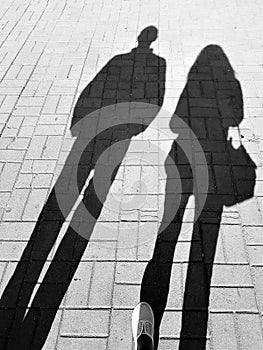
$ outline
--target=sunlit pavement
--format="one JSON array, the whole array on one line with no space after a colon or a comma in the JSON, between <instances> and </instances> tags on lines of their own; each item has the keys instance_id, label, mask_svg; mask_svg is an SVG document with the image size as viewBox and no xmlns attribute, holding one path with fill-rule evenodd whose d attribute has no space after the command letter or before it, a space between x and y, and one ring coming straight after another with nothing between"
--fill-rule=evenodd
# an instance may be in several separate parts
<instances>
[{"instance_id":1,"label":"sunlit pavement","mask_svg":"<svg viewBox=\"0 0 263 350\"><path fill-rule=\"evenodd\" d=\"M238 149L240 141L257 167L254 197L227 208L223 211L216 253L211 287L206 349L218 350L260 350L263 346L262 314L263 310L263 78L263 4L260 0L242 1L211 0L195 1L158 1L42 0L2 0L0 6L0 125L1 129L0 148L0 213L1 217L0 232L0 288L2 293L14 271L51 189L62 170L74 140L70 130L73 109L82 90L113 56L131 51L137 44L137 36L146 26L153 25L159 30L158 39L152 44L153 52L166 60L166 84L163 108L173 114L186 83L189 70L201 50L209 44L220 45L230 61L243 92L244 116L239 126L240 134L235 126L228 131L234 147ZM130 199L136 190L135 178L147 183L149 191L141 209L125 211L125 205L113 210L113 197L109 195L72 281L58 310L43 349L95 349L99 350L132 349L131 316L133 307L139 302L141 281L146 264L151 258L163 206L165 179L158 183L153 162L145 166L133 154L139 151L141 135L135 137L114 181L111 192L120 196L125 204L125 197ZM159 350L178 349L179 343L184 288L191 235L191 226L187 225L176 246L168 301L160 331ZM149 137L168 153L175 137L169 128L169 117L162 125L166 136L156 130L158 124L153 124ZM35 293L56 251L57 242L50 254L33 293ZM32 331L31 349L37 349ZM57 241L61 239L66 229L64 224Z\"/></svg>"}]
</instances>

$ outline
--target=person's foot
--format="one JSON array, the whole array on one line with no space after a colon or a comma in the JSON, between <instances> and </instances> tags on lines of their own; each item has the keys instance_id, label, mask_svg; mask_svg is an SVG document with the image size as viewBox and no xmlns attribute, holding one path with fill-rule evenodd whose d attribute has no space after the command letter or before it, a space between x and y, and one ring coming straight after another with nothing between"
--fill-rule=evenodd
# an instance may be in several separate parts
<instances>
[{"instance_id":1,"label":"person's foot","mask_svg":"<svg viewBox=\"0 0 263 350\"><path fill-rule=\"evenodd\" d=\"M141 302L134 308L132 316L132 331L135 344L135 350L154 350L154 317L153 312L149 304L145 302Z\"/></svg>"}]
</instances>

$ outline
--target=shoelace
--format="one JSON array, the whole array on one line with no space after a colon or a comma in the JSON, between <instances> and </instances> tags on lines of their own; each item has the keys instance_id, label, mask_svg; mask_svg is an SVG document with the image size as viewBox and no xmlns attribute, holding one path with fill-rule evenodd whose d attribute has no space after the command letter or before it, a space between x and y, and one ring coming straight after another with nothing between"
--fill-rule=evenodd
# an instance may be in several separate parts
<instances>
[{"instance_id":1,"label":"shoelace","mask_svg":"<svg viewBox=\"0 0 263 350\"><path fill-rule=\"evenodd\" d=\"M145 334L152 338L153 332L152 326L151 322L147 321L141 321L138 323L137 336L138 337L143 334Z\"/></svg>"},{"instance_id":2,"label":"shoelace","mask_svg":"<svg viewBox=\"0 0 263 350\"><path fill-rule=\"evenodd\" d=\"M146 321L145 324L145 328L146 334L147 332L150 336L152 333L152 324L151 323Z\"/></svg>"}]
</instances>

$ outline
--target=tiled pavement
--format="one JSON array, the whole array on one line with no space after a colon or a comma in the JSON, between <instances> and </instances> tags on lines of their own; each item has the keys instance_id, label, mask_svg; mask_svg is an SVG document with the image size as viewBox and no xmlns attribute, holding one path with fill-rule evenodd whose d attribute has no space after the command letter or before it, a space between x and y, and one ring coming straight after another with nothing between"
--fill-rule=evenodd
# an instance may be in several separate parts
<instances>
[{"instance_id":1,"label":"tiled pavement","mask_svg":"<svg viewBox=\"0 0 263 350\"><path fill-rule=\"evenodd\" d=\"M254 197L233 206L224 209L216 252L210 299L207 349L220 350L259 350L263 348L263 325L262 321L263 303L263 129L263 4L260 0L242 1L213 0L193 1L153 0L149 1L51 0L2 0L0 6L0 124L1 128L0 149L0 213L1 217L0 232L1 248L0 255L1 293L5 290L31 234L48 194L61 171L74 140L69 130L74 106L82 90L113 56L131 51L136 45L137 34L148 25L155 25L159 31L158 40L153 43L154 53L166 59L166 88L163 107L173 113L187 79L187 74L200 51L208 44L219 44L225 51L241 85L244 104L244 118L240 125L243 145L257 167ZM108 350L133 348L130 324L132 309L139 300L141 282L145 267L152 255L157 228L158 210L163 207L164 193L163 182L159 187L153 175L154 168L144 166L128 156L120 169L111 190L128 197L134 194L134 178L145 179L150 191L142 210L112 212L110 198L106 202L93 233L65 297L61 303L43 349L89 349ZM189 230L185 230L179 238L175 253L168 302L161 327L159 350L176 349L179 343L181 311L189 250ZM172 142L173 134L166 138L152 130L151 139L159 142L169 151ZM65 224L38 280L40 282L48 268L65 230ZM239 138L236 128L230 131L235 143ZM129 147L138 147L139 135ZM38 349L32 334L31 349ZM127 227L133 234L126 235Z\"/></svg>"}]
</instances>

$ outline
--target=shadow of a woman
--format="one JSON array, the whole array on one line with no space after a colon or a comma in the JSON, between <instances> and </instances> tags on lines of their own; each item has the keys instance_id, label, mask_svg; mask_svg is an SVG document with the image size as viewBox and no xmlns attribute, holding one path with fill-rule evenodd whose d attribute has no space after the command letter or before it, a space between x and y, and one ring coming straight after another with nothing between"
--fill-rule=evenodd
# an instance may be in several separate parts
<instances>
[{"instance_id":1,"label":"shadow of a woman","mask_svg":"<svg viewBox=\"0 0 263 350\"><path fill-rule=\"evenodd\" d=\"M112 173L111 182L106 185L98 199L94 186L95 179L104 178L103 169L95 168L96 162L102 153L115 143L126 141L118 156L117 168L125 155L132 137L144 131L155 117L163 103L165 80L166 63L164 59L154 54L150 46L157 38L158 31L155 27L151 26L144 29L138 37L138 46L127 53L115 56L107 63L82 92L74 108L72 124L73 135L77 138L70 152L60 175L41 212L29 241L23 252L20 260L1 297L0 304L0 349L41 349L45 343L57 311L79 264L101 211L117 169ZM77 185L81 192L91 172L95 167L94 175L90 180L83 197L82 202L94 218L87 223L85 239L81 236L70 226L60 242L52 261L29 307L29 302L47 258L55 243L62 226L77 200L80 193L74 193L66 204L66 210L62 212L56 196L56 189L66 193L71 192L72 170L78 166ZM123 124L112 127L112 122L107 114L103 121L104 130L97 133L82 153L79 160L79 142L82 136L89 132L89 128L99 125L101 116L98 110L103 107L124 103L147 103L157 106L148 115L147 124L141 124L130 118L128 124L125 118ZM81 217L80 204L75 211L71 222L76 221Z\"/></svg>"},{"instance_id":2,"label":"shadow of a woman","mask_svg":"<svg viewBox=\"0 0 263 350\"><path fill-rule=\"evenodd\" d=\"M180 340L179 350L206 350L206 341L210 287L214 260L223 207L232 206L253 197L255 182L255 165L242 145L236 149L232 146L232 140L228 140L228 132L230 127L238 127L243 118L243 100L240 84L226 55L220 46L210 44L201 51L189 72L187 82L181 95L174 115L171 120L170 126L172 131L179 134L178 139L185 142L191 142L186 130L176 130L176 118L180 117L195 134L203 149L206 159L209 175L209 182L208 191L204 206L201 211L193 226L192 238L184 294ZM179 146L179 142L175 141L172 145L169 155L176 165L180 175L182 190L179 209L175 209L174 196L168 195L177 191L173 186L173 179L176 175L175 169L167 157L166 168L167 178L163 220L164 224L168 215L174 210L174 220L163 230L161 225L158 233L152 258L146 267L142 282L140 299L149 303L153 310L155 317L155 349L158 347L160 323L167 303L172 265L176 246L182 225L183 217L189 198L193 193L193 186L199 165L194 162L194 149L191 164L185 155L184 150ZM199 193L195 193L195 210L199 210L198 205L203 194L201 188Z\"/></svg>"}]
</instances>

